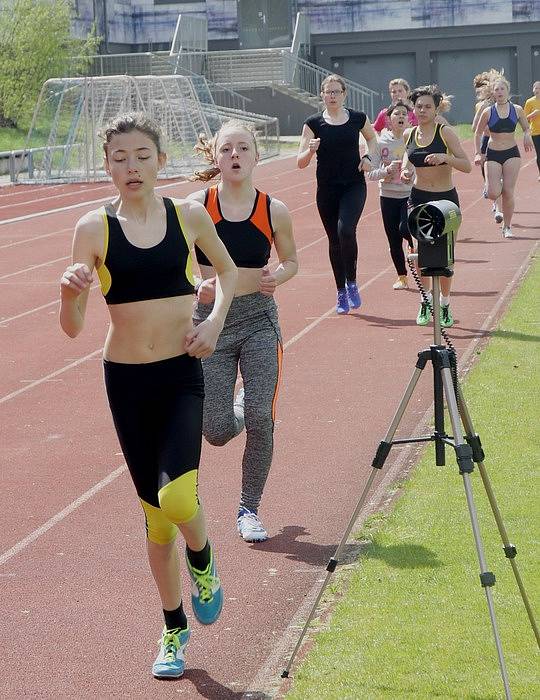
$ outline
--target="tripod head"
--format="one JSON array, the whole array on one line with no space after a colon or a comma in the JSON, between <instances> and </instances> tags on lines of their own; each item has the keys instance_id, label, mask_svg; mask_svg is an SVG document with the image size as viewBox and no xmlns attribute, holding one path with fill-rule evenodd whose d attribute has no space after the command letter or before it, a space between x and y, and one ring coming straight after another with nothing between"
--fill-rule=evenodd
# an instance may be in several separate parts
<instances>
[{"instance_id":1,"label":"tripod head","mask_svg":"<svg viewBox=\"0 0 540 700\"><path fill-rule=\"evenodd\" d=\"M418 264L422 275L434 277L444 276L449 277L453 275L452 267L454 262L454 241L461 222L461 213L456 204L448 200L439 200L418 205L411 210L408 217L409 232L418 240Z\"/></svg>"}]
</instances>

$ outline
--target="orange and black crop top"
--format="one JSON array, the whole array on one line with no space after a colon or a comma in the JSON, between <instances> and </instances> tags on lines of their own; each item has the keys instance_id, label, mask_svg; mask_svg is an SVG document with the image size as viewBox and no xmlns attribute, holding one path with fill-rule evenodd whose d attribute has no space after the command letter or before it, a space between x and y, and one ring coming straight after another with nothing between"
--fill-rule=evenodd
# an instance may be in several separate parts
<instances>
[{"instance_id":1,"label":"orange and black crop top","mask_svg":"<svg viewBox=\"0 0 540 700\"><path fill-rule=\"evenodd\" d=\"M105 236L103 262L96 270L101 283L101 288L107 304L117 304L194 294L194 283L189 246L184 233L179 207L170 198L163 198L166 214L166 230L164 238L157 244L149 248L142 248L134 245L128 241L114 211L110 205L103 207L102 214L105 226Z\"/></svg>"},{"instance_id":2,"label":"orange and black crop top","mask_svg":"<svg viewBox=\"0 0 540 700\"><path fill-rule=\"evenodd\" d=\"M211 217L219 236L237 267L252 268L261 268L265 266L269 259L274 236L271 221L270 208L271 196L257 190L252 211L248 219L241 221L229 221L224 218L220 207L217 184L206 190L204 205ZM204 265L212 264L199 248L195 247L196 256L199 264Z\"/></svg>"}]
</instances>

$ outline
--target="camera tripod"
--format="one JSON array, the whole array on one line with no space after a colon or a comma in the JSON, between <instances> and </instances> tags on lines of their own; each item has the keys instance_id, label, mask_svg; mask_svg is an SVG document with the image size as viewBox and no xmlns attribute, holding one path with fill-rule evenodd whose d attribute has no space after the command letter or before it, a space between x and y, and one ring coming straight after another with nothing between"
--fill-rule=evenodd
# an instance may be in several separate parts
<instances>
[{"instance_id":1,"label":"camera tripod","mask_svg":"<svg viewBox=\"0 0 540 700\"><path fill-rule=\"evenodd\" d=\"M287 679L294 660L332 574L340 560L351 531L366 500L378 470L382 469L393 445L434 441L436 466L445 465L445 445L453 447L463 483L480 567L480 581L485 592L506 699L511 697L507 672L496 620L491 589L495 582L495 575L487 569L470 479L476 462L502 540L505 555L509 560L539 648L540 634L515 559L517 552L516 547L510 543L484 464L484 454L479 436L475 433L473 425L457 379L457 365L455 351L440 324L440 276L450 277L454 273L448 268L422 268L422 274L433 278L433 301L431 305L411 263L409 263L424 300L431 309L434 325L434 344L428 349L419 352L415 369L384 439L380 442L371 465L372 471L335 553L326 566L327 574L287 665L280 677ZM428 436L393 439L423 370L428 362L432 364L434 396L434 432ZM454 437L446 434L444 422L444 398L446 402ZM440 343L443 335L449 348Z\"/></svg>"}]
</instances>

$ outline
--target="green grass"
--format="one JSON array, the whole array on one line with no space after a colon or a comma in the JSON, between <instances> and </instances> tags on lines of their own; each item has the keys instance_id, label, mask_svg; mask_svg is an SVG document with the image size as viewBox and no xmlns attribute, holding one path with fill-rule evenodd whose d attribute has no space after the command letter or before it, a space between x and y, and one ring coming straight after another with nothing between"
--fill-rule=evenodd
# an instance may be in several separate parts
<instances>
[{"instance_id":1,"label":"green grass","mask_svg":"<svg viewBox=\"0 0 540 700\"><path fill-rule=\"evenodd\" d=\"M16 128L5 128L0 128L0 151L13 150L21 149L25 147L28 133L28 129ZM49 128L44 128L39 130L35 130L30 143L30 147L38 147L46 145L49 133Z\"/></svg>"},{"instance_id":2,"label":"green grass","mask_svg":"<svg viewBox=\"0 0 540 700\"><path fill-rule=\"evenodd\" d=\"M451 126L457 133L461 141L462 140L468 140L473 138L473 133L470 124L457 124Z\"/></svg>"},{"instance_id":3,"label":"green grass","mask_svg":"<svg viewBox=\"0 0 540 700\"><path fill-rule=\"evenodd\" d=\"M293 686L286 700L401 698L500 698L504 696L485 594L479 583L479 567L462 479L449 449L447 467L435 467L433 450L429 448L403 489L403 493L390 514L375 514L357 537L365 543L365 551L356 565L335 575L341 581L335 588L346 593L327 594L326 609L335 608L328 622L318 622L321 629L303 664L293 674ZM464 392L475 429L480 434L486 454L485 464L509 537L518 547L517 563L538 622L540 591L540 501L538 494L540 451L538 424L538 369L540 362L538 295L540 291L540 264L536 261L509 310L465 382ZM471 478L488 568L496 574L497 582L492 590L499 630L514 698L540 698L538 648L509 563L503 555L501 541L477 468Z\"/></svg>"},{"instance_id":4,"label":"green grass","mask_svg":"<svg viewBox=\"0 0 540 700\"><path fill-rule=\"evenodd\" d=\"M27 129L0 128L0 151L21 149L25 146L27 135ZM33 135L31 146L36 147L46 145L48 134L47 128L44 128ZM296 152L298 148L299 140L293 141L280 141L280 149L282 154ZM469 124L461 124L452 127L457 130L461 139L465 139L472 138L472 133Z\"/></svg>"}]
</instances>

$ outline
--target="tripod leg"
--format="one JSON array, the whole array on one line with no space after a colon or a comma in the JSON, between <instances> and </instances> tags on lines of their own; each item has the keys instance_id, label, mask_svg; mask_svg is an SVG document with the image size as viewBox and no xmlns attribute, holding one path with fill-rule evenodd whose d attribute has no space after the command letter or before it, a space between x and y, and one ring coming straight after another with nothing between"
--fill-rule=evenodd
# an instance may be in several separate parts
<instances>
[{"instance_id":1,"label":"tripod leg","mask_svg":"<svg viewBox=\"0 0 540 700\"><path fill-rule=\"evenodd\" d=\"M465 442L462 432L455 391L449 361L441 370L447 405L454 436L454 445L460 472L462 476L477 553L481 571L480 576L481 583L485 591L499 662L500 670L507 700L511 697L507 672L501 643L498 631L491 589L495 582L495 575L487 570L484 552L472 490L470 475L474 468L474 463L472 457L472 448Z\"/></svg>"},{"instance_id":2,"label":"tripod leg","mask_svg":"<svg viewBox=\"0 0 540 700\"><path fill-rule=\"evenodd\" d=\"M540 635L538 627L515 559L517 552L516 547L510 543L508 536L484 463L484 456L479 437L476 433L459 384L457 384L456 391L458 408L466 434L466 438L473 451L473 459L477 464L488 499L503 543L503 548L505 555L509 560L526 610L538 645L540 648Z\"/></svg>"},{"instance_id":3,"label":"tripod leg","mask_svg":"<svg viewBox=\"0 0 540 700\"><path fill-rule=\"evenodd\" d=\"M384 440L380 443L372 463L373 468L346 529L333 557L329 561L326 568L327 574L302 630L299 638L286 666L281 675L282 678L287 678L295 658L329 581L340 560L342 552L348 540L351 531L366 500L378 470L382 468L391 448L393 438L423 369L430 355L430 351L419 353L415 369L398 407Z\"/></svg>"}]
</instances>

